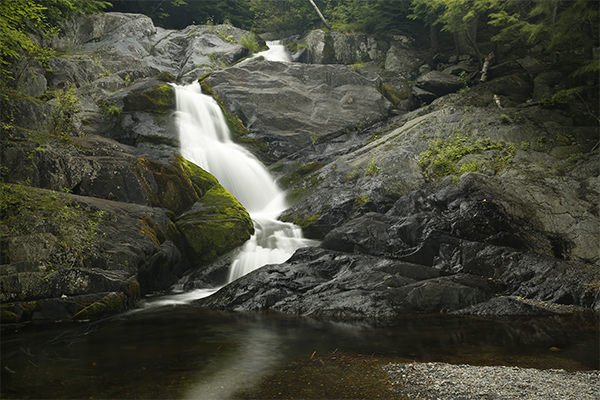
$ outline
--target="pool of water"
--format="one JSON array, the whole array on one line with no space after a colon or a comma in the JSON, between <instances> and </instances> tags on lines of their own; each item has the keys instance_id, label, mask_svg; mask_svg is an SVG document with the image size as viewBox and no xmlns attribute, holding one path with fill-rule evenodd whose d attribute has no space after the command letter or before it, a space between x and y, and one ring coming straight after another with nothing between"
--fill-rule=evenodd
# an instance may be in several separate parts
<instances>
[{"instance_id":1,"label":"pool of water","mask_svg":"<svg viewBox=\"0 0 600 400\"><path fill-rule=\"evenodd\" d=\"M353 397L376 398L386 391L385 377L378 366L388 362L435 361L481 365L505 365L540 368L560 368L572 371L599 369L599 319L597 314L528 318L501 322L444 315L407 315L383 327L364 322L340 322L284 315L277 313L241 313L212 311L169 298L159 298L149 307L98 322L73 324L69 323L31 325L17 333L3 332L1 354L1 398L55 398L154 398L214 399L251 398L347 398Z\"/></svg>"}]
</instances>

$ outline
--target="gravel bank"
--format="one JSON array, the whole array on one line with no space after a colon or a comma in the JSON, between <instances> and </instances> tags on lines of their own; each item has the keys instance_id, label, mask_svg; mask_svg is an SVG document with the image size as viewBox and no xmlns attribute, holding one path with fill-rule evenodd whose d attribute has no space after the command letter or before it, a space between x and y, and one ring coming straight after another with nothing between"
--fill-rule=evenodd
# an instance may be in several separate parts
<instances>
[{"instance_id":1,"label":"gravel bank","mask_svg":"<svg viewBox=\"0 0 600 400\"><path fill-rule=\"evenodd\" d=\"M600 371L570 372L563 370L549 370L527 369L515 367L455 365L443 363L414 363L412 364L388 364L382 368L389 374L394 391L409 398L455 400L505 400L523 399L532 400L600 400Z\"/></svg>"}]
</instances>

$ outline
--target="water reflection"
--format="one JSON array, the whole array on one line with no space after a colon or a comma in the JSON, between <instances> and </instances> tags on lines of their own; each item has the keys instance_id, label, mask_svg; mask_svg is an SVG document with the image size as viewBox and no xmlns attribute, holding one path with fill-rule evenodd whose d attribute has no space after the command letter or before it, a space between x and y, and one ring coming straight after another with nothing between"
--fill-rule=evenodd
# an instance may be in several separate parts
<instances>
[{"instance_id":1,"label":"water reflection","mask_svg":"<svg viewBox=\"0 0 600 400\"><path fill-rule=\"evenodd\" d=\"M65 324L31 326L18 334L2 333L2 398L208 398L221 399L235 397L235 392L252 390L294 359L308 360L312 355L341 354L393 357L401 361L437 361L483 365L513 365L538 368L563 368L569 370L598 369L598 315L578 315L497 322L447 316L407 316L397 320L393 326L374 326L368 323L346 323L288 316L275 313L229 313L212 311L189 305L173 304L182 299L172 298L151 300L152 306L138 312L99 322L79 325Z\"/></svg>"}]
</instances>

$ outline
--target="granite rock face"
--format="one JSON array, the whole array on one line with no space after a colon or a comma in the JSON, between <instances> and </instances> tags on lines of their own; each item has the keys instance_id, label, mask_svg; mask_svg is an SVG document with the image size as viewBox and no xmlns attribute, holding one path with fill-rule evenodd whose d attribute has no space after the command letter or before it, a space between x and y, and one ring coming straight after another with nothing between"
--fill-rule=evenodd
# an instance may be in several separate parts
<instances>
[{"instance_id":1,"label":"granite rock face","mask_svg":"<svg viewBox=\"0 0 600 400\"><path fill-rule=\"evenodd\" d=\"M312 65L263 61L257 61L214 72L206 81L217 95L229 105L229 111L237 115L253 134L263 136L266 142L278 141L281 149L289 154L310 145L315 141L332 139L360 124L370 125L387 117L391 106L388 100L377 90L379 83L377 76L361 74L347 67L338 65Z\"/></svg>"}]
</instances>

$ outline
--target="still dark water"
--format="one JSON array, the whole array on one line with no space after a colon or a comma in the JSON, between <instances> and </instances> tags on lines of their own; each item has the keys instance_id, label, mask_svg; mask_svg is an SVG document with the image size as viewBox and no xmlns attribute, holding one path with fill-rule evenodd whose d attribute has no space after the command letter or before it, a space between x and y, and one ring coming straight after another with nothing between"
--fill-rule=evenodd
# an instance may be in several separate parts
<instances>
[{"instance_id":1,"label":"still dark water","mask_svg":"<svg viewBox=\"0 0 600 400\"><path fill-rule=\"evenodd\" d=\"M282 315L277 313L233 313L212 311L186 304L162 304L155 302L154 306L95 323L38 325L30 326L17 334L2 333L1 397L45 399L63 398L146 399L181 398L188 399L272 398L386 398L386 378L378 366L387 362L438 361L460 364L497 365L575 370L599 369L599 320L597 314L529 318L500 322L443 315L414 315L402 317L389 326L376 326L366 323L346 323Z\"/></svg>"}]
</instances>

